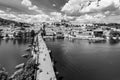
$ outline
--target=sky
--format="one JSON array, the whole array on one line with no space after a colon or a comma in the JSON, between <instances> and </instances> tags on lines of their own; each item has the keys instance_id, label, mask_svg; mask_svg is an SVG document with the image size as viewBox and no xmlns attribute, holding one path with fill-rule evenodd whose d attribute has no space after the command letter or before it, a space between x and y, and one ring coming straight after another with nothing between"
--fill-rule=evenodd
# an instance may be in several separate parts
<instances>
[{"instance_id":1,"label":"sky","mask_svg":"<svg viewBox=\"0 0 120 80\"><path fill-rule=\"evenodd\" d=\"M96 22L105 23L120 23L120 0L0 0L0 17L7 19L19 21L24 22L33 22L50 21L58 21L62 19L70 20L70 21L82 23L92 23Z\"/></svg>"}]
</instances>

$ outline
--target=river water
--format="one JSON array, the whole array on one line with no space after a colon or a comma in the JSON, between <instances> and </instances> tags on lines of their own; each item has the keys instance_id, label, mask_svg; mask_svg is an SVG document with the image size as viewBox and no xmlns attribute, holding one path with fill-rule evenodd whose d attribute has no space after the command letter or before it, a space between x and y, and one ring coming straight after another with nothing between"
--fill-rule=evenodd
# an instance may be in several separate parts
<instances>
[{"instance_id":1,"label":"river water","mask_svg":"<svg viewBox=\"0 0 120 80\"><path fill-rule=\"evenodd\" d=\"M71 40L73 41L67 40L46 40L47 45L48 47L52 52L52 54L57 62L56 65L55 65L60 74L60 75L64 77L63 80L120 80L120 43L115 41L102 42L92 43L91 44L86 40Z\"/></svg>"},{"instance_id":2,"label":"river water","mask_svg":"<svg viewBox=\"0 0 120 80\"><path fill-rule=\"evenodd\" d=\"M5 67L6 71L10 74L9 75L13 74L13 73L15 70L15 66L21 63L23 63L27 61L28 60L23 58L20 56L26 53L29 53L24 50L27 48L27 47L29 43L29 41L27 40L0 40L0 65L1 63L0 67L3 66L1 67Z\"/></svg>"}]
</instances>

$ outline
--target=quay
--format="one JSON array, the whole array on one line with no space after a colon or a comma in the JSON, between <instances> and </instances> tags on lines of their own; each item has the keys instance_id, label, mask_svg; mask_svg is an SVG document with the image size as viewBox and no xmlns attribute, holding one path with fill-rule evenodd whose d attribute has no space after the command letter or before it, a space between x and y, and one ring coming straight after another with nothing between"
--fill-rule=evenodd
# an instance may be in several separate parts
<instances>
[{"instance_id":1,"label":"quay","mask_svg":"<svg viewBox=\"0 0 120 80\"><path fill-rule=\"evenodd\" d=\"M32 53L34 54L34 59L35 57L37 61L35 62L39 64L38 68L39 68L36 72L36 80L57 80L56 77L53 67L53 64L50 56L49 51L40 33L39 33L36 38L36 40L35 40L37 44L35 48L35 49L37 52L37 54Z\"/></svg>"}]
</instances>

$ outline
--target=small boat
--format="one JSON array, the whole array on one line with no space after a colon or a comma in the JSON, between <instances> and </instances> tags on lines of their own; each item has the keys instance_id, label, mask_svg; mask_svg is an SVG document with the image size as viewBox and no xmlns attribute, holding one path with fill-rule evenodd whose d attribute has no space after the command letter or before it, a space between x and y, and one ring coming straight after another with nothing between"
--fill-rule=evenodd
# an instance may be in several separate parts
<instances>
[{"instance_id":1,"label":"small boat","mask_svg":"<svg viewBox=\"0 0 120 80\"><path fill-rule=\"evenodd\" d=\"M14 68L16 69L20 69L24 67L25 65L26 64L22 63L18 65Z\"/></svg>"},{"instance_id":2,"label":"small boat","mask_svg":"<svg viewBox=\"0 0 120 80\"><path fill-rule=\"evenodd\" d=\"M27 48L27 49L24 50L26 51L31 51L31 48Z\"/></svg>"},{"instance_id":3,"label":"small boat","mask_svg":"<svg viewBox=\"0 0 120 80\"><path fill-rule=\"evenodd\" d=\"M18 69L20 70L15 71L13 75L9 77L9 80L11 79L12 80L14 78L16 78L14 77L23 71L23 69Z\"/></svg>"},{"instance_id":4,"label":"small boat","mask_svg":"<svg viewBox=\"0 0 120 80\"><path fill-rule=\"evenodd\" d=\"M28 47L32 47L32 44L29 44Z\"/></svg>"},{"instance_id":5,"label":"small boat","mask_svg":"<svg viewBox=\"0 0 120 80\"><path fill-rule=\"evenodd\" d=\"M27 54L23 54L22 56L23 58L27 58L31 55Z\"/></svg>"},{"instance_id":6,"label":"small boat","mask_svg":"<svg viewBox=\"0 0 120 80\"><path fill-rule=\"evenodd\" d=\"M95 38L90 38L88 39L89 43L98 43L101 42L99 43L104 42L107 40L104 38L97 37Z\"/></svg>"}]
</instances>

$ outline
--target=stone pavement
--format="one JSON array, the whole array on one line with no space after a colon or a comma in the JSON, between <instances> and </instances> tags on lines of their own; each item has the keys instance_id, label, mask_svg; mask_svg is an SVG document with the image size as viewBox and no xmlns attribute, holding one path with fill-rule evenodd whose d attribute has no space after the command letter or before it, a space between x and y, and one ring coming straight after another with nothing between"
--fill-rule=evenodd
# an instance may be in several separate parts
<instances>
[{"instance_id":1,"label":"stone pavement","mask_svg":"<svg viewBox=\"0 0 120 80\"><path fill-rule=\"evenodd\" d=\"M56 80L56 78L55 73L53 68L53 64L50 57L49 51L44 41L41 36L41 35L38 34L38 46L39 44L38 49L38 55L39 59L38 57L38 63L40 63L39 68L39 70L37 72L37 76L36 80Z\"/></svg>"}]
</instances>

